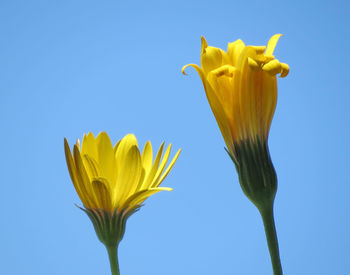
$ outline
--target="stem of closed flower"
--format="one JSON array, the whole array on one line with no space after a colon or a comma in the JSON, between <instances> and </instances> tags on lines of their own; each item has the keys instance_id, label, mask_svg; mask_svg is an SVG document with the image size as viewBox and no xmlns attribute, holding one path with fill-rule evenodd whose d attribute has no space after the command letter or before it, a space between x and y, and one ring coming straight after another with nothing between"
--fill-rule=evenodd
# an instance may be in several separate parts
<instances>
[{"instance_id":1,"label":"stem of closed flower","mask_svg":"<svg viewBox=\"0 0 350 275\"><path fill-rule=\"evenodd\" d=\"M120 275L118 259L118 247L114 246L108 246L106 247L108 252L110 264L111 270L111 274L114 275Z\"/></svg>"},{"instance_id":2,"label":"stem of closed flower","mask_svg":"<svg viewBox=\"0 0 350 275\"><path fill-rule=\"evenodd\" d=\"M279 252L279 249L277 236L274 219L273 207L273 203L272 203L262 207L259 210L261 214L263 221L268 245L271 259L273 268L274 275L281 275L283 274L282 269Z\"/></svg>"}]
</instances>

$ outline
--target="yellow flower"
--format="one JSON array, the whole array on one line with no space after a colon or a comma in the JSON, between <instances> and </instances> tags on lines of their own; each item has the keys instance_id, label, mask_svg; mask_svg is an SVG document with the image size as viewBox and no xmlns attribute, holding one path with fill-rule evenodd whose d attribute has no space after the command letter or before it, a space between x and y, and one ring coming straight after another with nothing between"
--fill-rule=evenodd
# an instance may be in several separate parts
<instances>
[{"instance_id":1,"label":"yellow flower","mask_svg":"<svg viewBox=\"0 0 350 275\"><path fill-rule=\"evenodd\" d=\"M169 158L171 147L171 143L167 148L162 159L164 144L163 142L153 162L152 143L147 142L141 155L138 146L137 141L135 136L131 134L127 135L113 146L109 137L106 132L102 132L95 138L92 132L84 136L81 146L79 140L73 149L73 157L66 139L65 140L65 151L66 159L70 175L75 188L84 206L89 209L101 209L111 213L117 210L123 211L133 209L139 206L150 196L162 190L170 191L173 189L166 187L159 187L172 168L181 150L179 150L167 168L165 169L166 164Z\"/></svg>"},{"instance_id":2,"label":"yellow flower","mask_svg":"<svg viewBox=\"0 0 350 275\"><path fill-rule=\"evenodd\" d=\"M71 179L78 194L85 208L81 208L90 218L94 226L98 238L106 247L109 255L112 273L114 275L119 275L119 265L116 250L124 234L126 222L129 216L135 212L148 197L162 190L171 191L171 188L159 186L171 170L179 155L180 149L166 168L171 149L171 143L167 148L163 156L164 142L160 147L154 161L151 142L147 142L141 155L136 138L133 134L128 134L113 146L107 133L102 132L95 138L92 132L84 136L81 146L79 139L74 146L72 155L68 142L64 140L65 155Z\"/></svg>"},{"instance_id":3,"label":"yellow flower","mask_svg":"<svg viewBox=\"0 0 350 275\"><path fill-rule=\"evenodd\" d=\"M271 160L267 144L269 131L277 101L277 74L284 78L289 72L289 65L281 63L272 55L281 34L275 34L269 41L267 46L247 46L240 40L228 44L227 52L217 48L208 46L206 41L202 36L201 66L190 64L183 67L182 71L185 75L185 68L190 66L194 67L200 76L210 105L228 148L228 152L236 167L241 187L246 196L254 203L259 210L263 219L270 252L275 275L282 275L282 269L279 256L278 244L273 215L273 208L274 200L277 189L277 176Z\"/></svg>"},{"instance_id":4,"label":"yellow flower","mask_svg":"<svg viewBox=\"0 0 350 275\"><path fill-rule=\"evenodd\" d=\"M201 77L208 100L229 151L234 158L236 157L235 150L237 145L247 140L257 143L258 139L262 142L266 142L268 137L269 130L275 109L277 100L277 84L276 75L280 74L281 77L285 77L289 73L289 68L287 64L281 63L273 57L273 52L281 34L275 34L269 41L267 47L263 46L247 46L240 40L228 44L227 53L221 49L209 46L202 36L201 63L201 67L195 64L190 64L183 67L182 72L185 74L186 67L191 66L195 68Z\"/></svg>"}]
</instances>

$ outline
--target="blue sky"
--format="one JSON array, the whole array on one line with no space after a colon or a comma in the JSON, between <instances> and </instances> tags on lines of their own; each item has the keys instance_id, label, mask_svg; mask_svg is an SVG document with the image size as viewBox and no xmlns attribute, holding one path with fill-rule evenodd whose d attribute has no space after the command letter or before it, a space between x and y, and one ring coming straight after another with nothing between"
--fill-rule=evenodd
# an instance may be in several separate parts
<instances>
[{"instance_id":1,"label":"blue sky","mask_svg":"<svg viewBox=\"0 0 350 275\"><path fill-rule=\"evenodd\" d=\"M74 204L80 202L70 181L64 158L63 141L64 136L72 143L84 133L107 131L114 142L128 133L135 133L141 146L149 139L157 148L163 140L183 150L173 170L162 185L174 188L174 192L164 192L151 197L142 209L128 220L126 233L119 250L121 274L130 275L200 275L212 274L229 275L272 274L262 223L257 211L240 189L235 168L224 150L224 143L206 99L200 79L194 71L188 70L189 76L181 76L181 67L187 63L200 63L200 36L204 35L210 45L226 48L227 42L240 38L248 44L264 45L274 33L283 33L274 55L280 60L290 65L291 71L287 78L279 80L279 99L270 134L270 150L279 180L275 211L282 263L285 274L347 274L350 242L349 233L350 188L349 163L350 122L348 77L350 57L348 46L350 41L348 13L350 6L346 1L128 1L23 1L0 1L0 104L1 134L0 251L1 275L37 274L67 275L109 274L108 258L103 245L97 240L90 221Z\"/></svg>"}]
</instances>

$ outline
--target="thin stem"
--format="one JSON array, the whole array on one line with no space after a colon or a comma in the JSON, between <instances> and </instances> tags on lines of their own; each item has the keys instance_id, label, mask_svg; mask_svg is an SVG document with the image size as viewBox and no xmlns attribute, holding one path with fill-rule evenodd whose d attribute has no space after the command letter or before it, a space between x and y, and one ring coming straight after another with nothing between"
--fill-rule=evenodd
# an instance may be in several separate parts
<instances>
[{"instance_id":1,"label":"thin stem","mask_svg":"<svg viewBox=\"0 0 350 275\"><path fill-rule=\"evenodd\" d=\"M273 268L274 275L282 275L283 273L280 259L278 242L276 230L275 226L273 209L273 205L269 206L259 209L263 220L265 231L271 259Z\"/></svg>"},{"instance_id":2,"label":"thin stem","mask_svg":"<svg viewBox=\"0 0 350 275\"><path fill-rule=\"evenodd\" d=\"M111 274L114 275L120 275L118 259L118 247L112 246L114 247L106 247L108 252L110 264L111 270Z\"/></svg>"}]
</instances>

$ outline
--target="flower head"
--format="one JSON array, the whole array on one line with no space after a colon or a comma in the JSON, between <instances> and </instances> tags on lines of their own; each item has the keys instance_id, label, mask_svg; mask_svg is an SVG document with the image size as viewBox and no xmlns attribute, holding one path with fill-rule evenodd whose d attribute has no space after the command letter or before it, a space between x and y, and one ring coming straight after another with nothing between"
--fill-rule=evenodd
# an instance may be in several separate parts
<instances>
[{"instance_id":1,"label":"flower head","mask_svg":"<svg viewBox=\"0 0 350 275\"><path fill-rule=\"evenodd\" d=\"M277 100L277 86L276 75L280 74L281 77L285 77L289 73L289 68L287 64L281 63L273 56L273 52L281 34L275 34L269 41L267 47L263 46L246 46L241 39L228 44L227 53L221 49L209 46L203 36L202 38L201 61L201 67L194 64L190 64L183 67L182 71L185 73L186 67L191 66L195 68L201 77L208 100L221 131L228 149L235 159L235 149L237 145L248 140L255 142L259 139L264 142L267 140L270 126L275 109Z\"/></svg>"},{"instance_id":2,"label":"flower head","mask_svg":"<svg viewBox=\"0 0 350 275\"><path fill-rule=\"evenodd\" d=\"M258 206L268 201L273 201L277 187L277 180L275 171L271 161L267 144L269 131L277 101L277 82L276 75L283 77L287 76L290 67L286 64L279 62L272 54L281 35L277 34L270 38L267 46L246 46L241 39L228 44L227 52L215 47L208 46L206 41L202 36L201 61L201 67L195 64L190 64L183 67L182 71L185 75L185 69L189 66L195 68L201 78L210 105L223 136L230 156L235 164L239 175L241 186L245 194Z\"/></svg>"},{"instance_id":3,"label":"flower head","mask_svg":"<svg viewBox=\"0 0 350 275\"><path fill-rule=\"evenodd\" d=\"M116 250L124 235L126 221L141 205L148 197L162 190L171 191L171 188L159 186L170 171L179 155L179 150L166 169L171 149L170 143L163 156L164 142L160 147L154 161L151 142L147 142L141 155L138 147L136 137L130 133L113 145L106 132L102 132L95 138L92 133L85 135L81 144L79 140L74 146L72 154L66 139L64 139L64 147L69 173L75 188L85 208L81 208L89 217L93 224L98 238L107 247L111 265L112 274L120 274Z\"/></svg>"},{"instance_id":4,"label":"flower head","mask_svg":"<svg viewBox=\"0 0 350 275\"><path fill-rule=\"evenodd\" d=\"M64 145L67 164L72 182L82 202L85 207L84 211L88 214L94 225L97 234L100 240L108 246L113 246L120 241L124 233L126 219L139 208L144 201L150 196L160 191L171 191L171 188L159 186L171 170L179 155L180 149L176 154L168 166L166 167L169 157L171 149L171 144L168 146L163 156L164 142L160 147L153 161L153 152L151 143L147 142L141 155L139 150L136 138L133 134L129 134L113 145L107 133L102 132L95 138L91 132L84 136L82 143L78 140L74 146L72 154L66 139L64 141Z\"/></svg>"},{"instance_id":5,"label":"flower head","mask_svg":"<svg viewBox=\"0 0 350 275\"><path fill-rule=\"evenodd\" d=\"M172 168L181 150L179 150L167 168L165 169L171 150L171 143L167 148L162 159L164 144L161 145L154 161L151 142L147 142L141 155L138 146L137 141L135 136L131 134L127 135L113 146L109 137L106 132L102 132L95 138L91 132L84 136L80 147L79 139L73 148L73 155L72 155L67 141L65 138L65 151L67 163L71 178L75 188L82 202L86 208L93 209L102 209L111 213L117 210L122 211L136 208L142 204L148 197L160 191L170 191L173 189L166 187L159 187Z\"/></svg>"}]
</instances>

